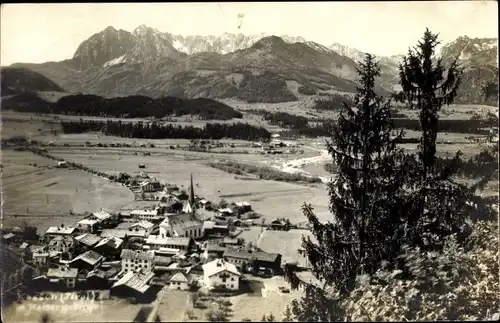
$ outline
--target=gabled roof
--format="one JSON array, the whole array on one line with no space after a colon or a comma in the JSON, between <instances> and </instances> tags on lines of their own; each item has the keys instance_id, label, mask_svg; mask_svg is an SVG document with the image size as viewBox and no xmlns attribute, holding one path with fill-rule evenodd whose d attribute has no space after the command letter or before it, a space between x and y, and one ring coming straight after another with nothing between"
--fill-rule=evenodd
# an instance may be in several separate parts
<instances>
[{"instance_id":1,"label":"gabled roof","mask_svg":"<svg viewBox=\"0 0 500 323\"><path fill-rule=\"evenodd\" d=\"M238 202L234 203L237 205L235 206L242 207L246 207L251 206L248 202L244 201L242 202Z\"/></svg>"},{"instance_id":2,"label":"gabled roof","mask_svg":"<svg viewBox=\"0 0 500 323\"><path fill-rule=\"evenodd\" d=\"M170 227L175 229L176 228L182 229L197 226L202 226L203 222L198 219L192 214L173 214L175 215L171 215L166 218L160 223L160 227L165 227L169 228Z\"/></svg>"},{"instance_id":3,"label":"gabled roof","mask_svg":"<svg viewBox=\"0 0 500 323\"><path fill-rule=\"evenodd\" d=\"M257 260L262 261L274 262L278 260L278 259L281 255L278 253L269 253L262 251L257 251L253 252L253 259Z\"/></svg>"},{"instance_id":4,"label":"gabled roof","mask_svg":"<svg viewBox=\"0 0 500 323\"><path fill-rule=\"evenodd\" d=\"M146 244L159 245L165 245L181 247L188 247L190 244L192 240L191 238L183 237L167 237L163 238L157 235L149 235L145 242Z\"/></svg>"},{"instance_id":5,"label":"gabled roof","mask_svg":"<svg viewBox=\"0 0 500 323\"><path fill-rule=\"evenodd\" d=\"M54 234L69 235L73 233L76 229L75 227L65 227L67 226L61 227L56 226L52 226L47 229L46 234Z\"/></svg>"},{"instance_id":6,"label":"gabled roof","mask_svg":"<svg viewBox=\"0 0 500 323\"><path fill-rule=\"evenodd\" d=\"M153 228L154 224L148 221L144 220L141 221L140 221L131 225L130 227L137 227L137 226L147 229Z\"/></svg>"},{"instance_id":7,"label":"gabled roof","mask_svg":"<svg viewBox=\"0 0 500 323\"><path fill-rule=\"evenodd\" d=\"M94 247L97 248L105 245L107 246L114 249L118 249L122 246L123 242L123 240L119 238L115 237L108 237L103 239Z\"/></svg>"},{"instance_id":8,"label":"gabled roof","mask_svg":"<svg viewBox=\"0 0 500 323\"><path fill-rule=\"evenodd\" d=\"M57 236L50 240L49 245L50 246L70 246L73 244L73 240L72 237L68 236Z\"/></svg>"},{"instance_id":9,"label":"gabled roof","mask_svg":"<svg viewBox=\"0 0 500 323\"><path fill-rule=\"evenodd\" d=\"M100 235L104 238L107 237L115 237L124 238L127 236L128 230L120 229L103 229Z\"/></svg>"},{"instance_id":10,"label":"gabled roof","mask_svg":"<svg viewBox=\"0 0 500 323\"><path fill-rule=\"evenodd\" d=\"M124 259L136 259L151 260L151 262L154 258L154 252L152 251L137 251L128 249L124 249L121 253L121 258Z\"/></svg>"},{"instance_id":11,"label":"gabled roof","mask_svg":"<svg viewBox=\"0 0 500 323\"><path fill-rule=\"evenodd\" d=\"M47 277L50 278L54 277L55 278L76 278L78 273L78 269L74 268L49 268L47 273Z\"/></svg>"},{"instance_id":12,"label":"gabled roof","mask_svg":"<svg viewBox=\"0 0 500 323\"><path fill-rule=\"evenodd\" d=\"M184 274L180 272L179 272L170 278L170 279L171 282L175 282L188 283L188 280Z\"/></svg>"},{"instance_id":13,"label":"gabled roof","mask_svg":"<svg viewBox=\"0 0 500 323\"><path fill-rule=\"evenodd\" d=\"M253 254L246 250L234 250L228 249L223 255L223 257L225 257L241 259L249 260L252 259L253 255Z\"/></svg>"},{"instance_id":14,"label":"gabled roof","mask_svg":"<svg viewBox=\"0 0 500 323\"><path fill-rule=\"evenodd\" d=\"M113 288L120 286L125 286L135 290L141 293L145 293L150 287L149 283L154 276L154 273L150 272L143 272L141 271L136 273L132 272L128 272L123 275L112 287Z\"/></svg>"},{"instance_id":15,"label":"gabled roof","mask_svg":"<svg viewBox=\"0 0 500 323\"><path fill-rule=\"evenodd\" d=\"M210 277L221 272L228 272L233 274L239 276L240 274L235 265L225 261L221 259L217 259L205 264L202 266L204 273L205 276Z\"/></svg>"},{"instance_id":16,"label":"gabled roof","mask_svg":"<svg viewBox=\"0 0 500 323\"><path fill-rule=\"evenodd\" d=\"M95 217L102 221L103 221L113 216L109 213L103 210L100 211L92 213Z\"/></svg>"},{"instance_id":17,"label":"gabled roof","mask_svg":"<svg viewBox=\"0 0 500 323\"><path fill-rule=\"evenodd\" d=\"M98 253L92 250L90 250L74 258L71 262L74 262L78 260L81 260L93 266L103 259L104 257Z\"/></svg>"},{"instance_id":18,"label":"gabled roof","mask_svg":"<svg viewBox=\"0 0 500 323\"><path fill-rule=\"evenodd\" d=\"M78 241L78 242L90 247L92 247L94 246L101 241L101 238L99 236L89 233L85 233L74 238Z\"/></svg>"},{"instance_id":19,"label":"gabled roof","mask_svg":"<svg viewBox=\"0 0 500 323\"><path fill-rule=\"evenodd\" d=\"M91 225L91 226L96 224L100 221L99 220L83 219L77 222L78 225Z\"/></svg>"}]
</instances>

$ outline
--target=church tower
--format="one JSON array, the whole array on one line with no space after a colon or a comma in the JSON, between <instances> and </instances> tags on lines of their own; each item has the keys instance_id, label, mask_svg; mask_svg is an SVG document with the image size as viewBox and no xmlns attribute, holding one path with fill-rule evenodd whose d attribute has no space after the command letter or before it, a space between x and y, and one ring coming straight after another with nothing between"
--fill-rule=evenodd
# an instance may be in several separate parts
<instances>
[{"instance_id":1,"label":"church tower","mask_svg":"<svg viewBox=\"0 0 500 323\"><path fill-rule=\"evenodd\" d=\"M188 200L185 204L183 208L183 212L186 213L195 213L195 198L193 180L192 174L191 172L190 179L190 183L188 193Z\"/></svg>"}]
</instances>

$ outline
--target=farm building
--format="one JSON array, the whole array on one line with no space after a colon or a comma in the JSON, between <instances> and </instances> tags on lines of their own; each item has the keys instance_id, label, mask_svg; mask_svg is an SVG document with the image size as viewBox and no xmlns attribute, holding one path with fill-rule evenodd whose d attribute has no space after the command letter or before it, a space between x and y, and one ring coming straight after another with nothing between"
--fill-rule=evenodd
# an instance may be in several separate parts
<instances>
[{"instance_id":1,"label":"farm building","mask_svg":"<svg viewBox=\"0 0 500 323\"><path fill-rule=\"evenodd\" d=\"M57 167L60 168L66 168L67 166L67 162L65 161L60 161L59 163L58 161Z\"/></svg>"},{"instance_id":2,"label":"farm building","mask_svg":"<svg viewBox=\"0 0 500 323\"><path fill-rule=\"evenodd\" d=\"M132 297L136 298L136 300L141 300L149 298L148 292L152 288L151 283L155 273L149 272L142 272L144 271L134 272L130 271L128 272L122 272L118 274L118 281L114 283L111 289L111 295L125 298Z\"/></svg>"},{"instance_id":3,"label":"farm building","mask_svg":"<svg viewBox=\"0 0 500 323\"><path fill-rule=\"evenodd\" d=\"M276 274L281 272L282 255L277 253L269 253L261 251L254 251L252 255L252 265L255 272L263 271L267 271L269 270L272 275L276 275Z\"/></svg>"},{"instance_id":4,"label":"farm building","mask_svg":"<svg viewBox=\"0 0 500 323\"><path fill-rule=\"evenodd\" d=\"M247 250L238 250L228 249L223 255L223 259L227 262L235 265L236 266L241 269L242 268L250 264L252 260L253 256L253 254Z\"/></svg>"},{"instance_id":5,"label":"farm building","mask_svg":"<svg viewBox=\"0 0 500 323\"><path fill-rule=\"evenodd\" d=\"M81 252L84 252L89 250L96 246L101 240L102 239L98 236L94 234L88 233L84 233L74 238L75 244L75 250L77 250Z\"/></svg>"},{"instance_id":6,"label":"farm building","mask_svg":"<svg viewBox=\"0 0 500 323\"><path fill-rule=\"evenodd\" d=\"M98 222L103 224L105 226L111 224L113 224L118 218L118 216L114 215L113 215L109 213L103 209L100 209L102 210L93 213L85 218L86 219L90 220L94 220Z\"/></svg>"},{"instance_id":7,"label":"farm building","mask_svg":"<svg viewBox=\"0 0 500 323\"><path fill-rule=\"evenodd\" d=\"M107 270L97 269L89 272L86 278L88 288L99 290L108 289L112 286L110 279L118 273L118 270L115 268L111 268Z\"/></svg>"},{"instance_id":8,"label":"farm building","mask_svg":"<svg viewBox=\"0 0 500 323\"><path fill-rule=\"evenodd\" d=\"M184 191L174 191L170 194L174 197L180 201L185 201L189 199L189 195Z\"/></svg>"},{"instance_id":9,"label":"farm building","mask_svg":"<svg viewBox=\"0 0 500 323\"><path fill-rule=\"evenodd\" d=\"M234 213L232 209L228 208L222 208L217 210L217 215L223 217L229 217L234 215Z\"/></svg>"},{"instance_id":10,"label":"farm building","mask_svg":"<svg viewBox=\"0 0 500 323\"><path fill-rule=\"evenodd\" d=\"M136 251L128 249L123 249L121 255L122 271L126 272L130 271L134 272L142 270L149 271L153 271L153 262L155 254L151 251Z\"/></svg>"},{"instance_id":11,"label":"farm building","mask_svg":"<svg viewBox=\"0 0 500 323\"><path fill-rule=\"evenodd\" d=\"M238 209L239 213L244 213L252 211L252 209L251 204L245 201L241 202L236 202L235 204Z\"/></svg>"},{"instance_id":12,"label":"farm building","mask_svg":"<svg viewBox=\"0 0 500 323\"><path fill-rule=\"evenodd\" d=\"M205 199L201 199L198 203L201 207L203 209L209 209L212 205L213 204L209 201Z\"/></svg>"},{"instance_id":13,"label":"farm building","mask_svg":"<svg viewBox=\"0 0 500 323\"><path fill-rule=\"evenodd\" d=\"M104 257L98 253L92 250L91 250L79 255L72 260L70 264L71 267L81 269L89 270L93 270L101 265L104 260Z\"/></svg>"},{"instance_id":14,"label":"farm building","mask_svg":"<svg viewBox=\"0 0 500 323\"><path fill-rule=\"evenodd\" d=\"M236 267L236 266L221 259L217 259L203 265L204 276L203 281L205 285L208 289L217 288L223 288L231 290L239 290L239 282L240 274Z\"/></svg>"},{"instance_id":15,"label":"farm building","mask_svg":"<svg viewBox=\"0 0 500 323\"><path fill-rule=\"evenodd\" d=\"M59 268L49 268L46 276L50 280L48 281L58 287L66 288L71 289L75 287L78 274L78 269L74 268L61 267Z\"/></svg>"},{"instance_id":16,"label":"farm building","mask_svg":"<svg viewBox=\"0 0 500 323\"><path fill-rule=\"evenodd\" d=\"M164 236L166 237L170 236L175 237L189 237L195 239L203 237L203 223L199 220L192 214L176 214L174 215L168 216L161 222L159 226L159 230L160 236Z\"/></svg>"},{"instance_id":17,"label":"farm building","mask_svg":"<svg viewBox=\"0 0 500 323\"><path fill-rule=\"evenodd\" d=\"M103 229L100 235L101 238L116 237L123 239L125 239L126 238L128 234L128 230L124 229Z\"/></svg>"},{"instance_id":18,"label":"farm building","mask_svg":"<svg viewBox=\"0 0 500 323\"><path fill-rule=\"evenodd\" d=\"M94 250L100 254L105 256L108 259L114 259L118 258L121 252L123 246L124 240L116 237L109 237L101 240L94 248Z\"/></svg>"},{"instance_id":19,"label":"farm building","mask_svg":"<svg viewBox=\"0 0 500 323\"><path fill-rule=\"evenodd\" d=\"M158 250L161 248L165 248L178 249L182 251L186 251L192 248L194 242L192 238L186 237L168 237L157 235L149 235L146 240L145 245L149 246L152 250Z\"/></svg>"},{"instance_id":20,"label":"farm building","mask_svg":"<svg viewBox=\"0 0 500 323\"><path fill-rule=\"evenodd\" d=\"M221 258L223 255L227 250L227 248L218 244L219 243L207 243L204 249L203 258L208 259L210 255L211 256L215 256L217 258Z\"/></svg>"},{"instance_id":21,"label":"farm building","mask_svg":"<svg viewBox=\"0 0 500 323\"><path fill-rule=\"evenodd\" d=\"M150 234L154 228L154 224L148 221L144 220L137 222L129 226L129 228L133 229L138 228L141 230L147 231L145 232L148 234Z\"/></svg>"},{"instance_id":22,"label":"farm building","mask_svg":"<svg viewBox=\"0 0 500 323\"><path fill-rule=\"evenodd\" d=\"M289 222L282 220L277 219L277 220L272 221L270 224L269 229L273 230L282 231L289 231L291 228L291 226Z\"/></svg>"},{"instance_id":23,"label":"farm building","mask_svg":"<svg viewBox=\"0 0 500 323\"><path fill-rule=\"evenodd\" d=\"M190 287L188 278L181 272L179 272L175 274L170 278L168 287L169 289L178 290L185 290L183 291L189 290Z\"/></svg>"},{"instance_id":24,"label":"farm building","mask_svg":"<svg viewBox=\"0 0 500 323\"><path fill-rule=\"evenodd\" d=\"M203 228L204 236L209 237L220 236L224 236L228 234L229 234L230 230L228 226L229 225L220 225L213 221L204 221L203 226Z\"/></svg>"}]
</instances>

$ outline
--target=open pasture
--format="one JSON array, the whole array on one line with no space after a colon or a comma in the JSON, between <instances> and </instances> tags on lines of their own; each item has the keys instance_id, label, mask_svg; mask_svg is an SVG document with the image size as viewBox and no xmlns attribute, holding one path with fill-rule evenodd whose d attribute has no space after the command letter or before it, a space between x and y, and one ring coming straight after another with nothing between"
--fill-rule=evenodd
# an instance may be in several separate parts
<instances>
[{"instance_id":1,"label":"open pasture","mask_svg":"<svg viewBox=\"0 0 500 323\"><path fill-rule=\"evenodd\" d=\"M103 208L112 210L133 198L133 194L126 188L120 185L76 169L56 168L57 162L28 152L21 152L9 150L2 150L2 168L4 202L3 209L4 215L52 215L56 216L67 215L71 212L79 214L86 212L91 212Z\"/></svg>"},{"instance_id":2,"label":"open pasture","mask_svg":"<svg viewBox=\"0 0 500 323\"><path fill-rule=\"evenodd\" d=\"M288 231L280 231L266 230L261 235L258 242L258 247L264 251L269 252L273 252L282 254L282 262L291 261L297 261L302 266L307 266L307 259L303 256L299 254L298 250L302 248L302 236L309 236L314 242L314 239L310 231L297 229L293 229Z\"/></svg>"},{"instance_id":3,"label":"open pasture","mask_svg":"<svg viewBox=\"0 0 500 323\"><path fill-rule=\"evenodd\" d=\"M228 201L248 201L258 213L263 215L268 222L280 217L287 217L293 222L301 222L304 218L299 209L304 201L310 203L321 213L328 212L326 208L326 191L321 187L310 187L302 185L272 181L256 180L251 181L247 180L236 179L234 175L213 168L207 165L214 158L209 158L209 154L200 153L194 154L187 158L182 154L155 156L141 156L130 154L120 154L103 151L92 153L92 150L70 151L65 153L63 149L50 150L51 154L69 161L73 161L110 174L124 172L135 174L143 170L151 176L161 181L174 184L187 189L191 172L196 185L195 190L196 194L217 203L222 198ZM145 165L144 169L137 168L140 163Z\"/></svg>"}]
</instances>

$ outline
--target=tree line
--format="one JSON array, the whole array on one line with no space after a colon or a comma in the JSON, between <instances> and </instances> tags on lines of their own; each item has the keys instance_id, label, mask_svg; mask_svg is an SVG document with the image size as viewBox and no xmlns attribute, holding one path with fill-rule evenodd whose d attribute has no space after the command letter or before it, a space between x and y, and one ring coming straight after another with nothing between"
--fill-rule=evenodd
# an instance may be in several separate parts
<instances>
[{"instance_id":1,"label":"tree line","mask_svg":"<svg viewBox=\"0 0 500 323\"><path fill-rule=\"evenodd\" d=\"M481 205L481 200L474 192L492 176L483 171L480 180L470 187L455 181L461 159L460 151L446 166L438 162L436 146L437 135L441 128L438 114L442 106L452 104L458 90L463 72L456 62L444 67L441 59L434 59L434 53L438 43L437 35L427 31L414 49L410 49L400 66L400 82L406 102L418 109L421 134L416 154L410 157L396 143L404 134L397 130L391 114L390 101L374 93L375 83L380 76L380 69L373 56L367 54L358 71L360 79L354 106L343 104L337 120L331 130L327 148L337 169L328 186L329 204L333 219L326 222L319 220L310 204L303 203L302 211L311 228L312 238L302 237L302 253L307 259L313 274L322 284L316 285L298 278L295 265L287 265L285 269L287 278L295 289L301 284L305 289L305 295L292 303L286 315L294 321L323 322L348 321L381 321L499 319L498 281L490 279L498 272L498 252L493 251L498 244L497 225L495 221L478 221L476 209L490 215L492 210ZM493 159L490 153L477 156L473 162L489 164Z\"/></svg>"},{"instance_id":2,"label":"tree line","mask_svg":"<svg viewBox=\"0 0 500 323\"><path fill-rule=\"evenodd\" d=\"M195 115L204 120L229 120L234 118L241 119L242 114L226 104L207 98L183 99L169 96L157 98L151 98L146 96L136 95L123 97L107 98L95 95L81 94L71 95L65 96L53 103L45 101L32 93L26 93L13 98L7 101L6 107L21 112L46 113L83 116L126 118L146 118L150 117L161 118L171 116L176 116Z\"/></svg>"},{"instance_id":3,"label":"tree line","mask_svg":"<svg viewBox=\"0 0 500 323\"><path fill-rule=\"evenodd\" d=\"M74 133L100 132L106 135L123 137L128 138L160 139L170 138L173 139L217 139L227 138L254 141L270 141L270 133L264 127L258 127L245 123L238 122L229 124L211 123L207 123L202 127L184 126L172 124L162 124L155 122L148 123L140 122L127 122L107 120L108 121L97 121L80 119L79 121L61 121L62 131L67 134Z\"/></svg>"}]
</instances>

